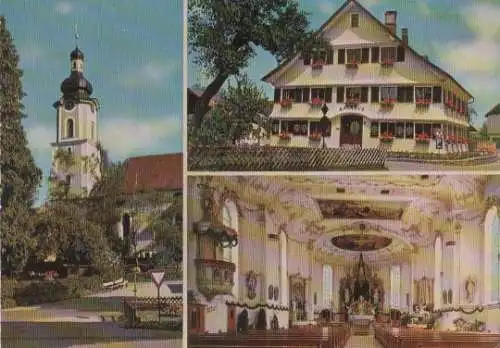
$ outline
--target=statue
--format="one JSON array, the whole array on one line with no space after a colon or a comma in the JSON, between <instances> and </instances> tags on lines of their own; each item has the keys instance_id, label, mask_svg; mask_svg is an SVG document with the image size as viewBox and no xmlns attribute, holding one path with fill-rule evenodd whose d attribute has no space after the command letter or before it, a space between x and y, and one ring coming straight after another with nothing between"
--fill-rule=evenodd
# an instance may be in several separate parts
<instances>
[{"instance_id":1,"label":"statue","mask_svg":"<svg viewBox=\"0 0 500 348\"><path fill-rule=\"evenodd\" d=\"M475 295L475 285L476 285L474 281L470 276L466 281L465 285L466 293L466 297L469 303L471 303L474 301Z\"/></svg>"}]
</instances>

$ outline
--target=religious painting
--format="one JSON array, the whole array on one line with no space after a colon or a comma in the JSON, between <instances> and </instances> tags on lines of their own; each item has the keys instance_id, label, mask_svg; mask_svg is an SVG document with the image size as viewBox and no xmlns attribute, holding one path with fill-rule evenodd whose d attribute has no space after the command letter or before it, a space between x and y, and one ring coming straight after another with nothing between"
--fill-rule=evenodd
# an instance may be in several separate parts
<instances>
[{"instance_id":1,"label":"religious painting","mask_svg":"<svg viewBox=\"0 0 500 348\"><path fill-rule=\"evenodd\" d=\"M414 280L414 304L417 304L421 306L429 305L433 304L433 295L434 279L423 276L420 280Z\"/></svg>"},{"instance_id":2,"label":"religious painting","mask_svg":"<svg viewBox=\"0 0 500 348\"><path fill-rule=\"evenodd\" d=\"M386 201L382 202L373 201L335 200L327 200L319 199L317 202L324 218L329 219L339 218L346 219L353 219L358 218L392 220L400 220L402 216L404 209L408 204L408 202L390 202Z\"/></svg>"},{"instance_id":3,"label":"religious painting","mask_svg":"<svg viewBox=\"0 0 500 348\"><path fill-rule=\"evenodd\" d=\"M250 271L247 276L246 282L247 288L247 297L252 300L253 299L256 297L257 277L256 273L252 271Z\"/></svg>"}]
</instances>

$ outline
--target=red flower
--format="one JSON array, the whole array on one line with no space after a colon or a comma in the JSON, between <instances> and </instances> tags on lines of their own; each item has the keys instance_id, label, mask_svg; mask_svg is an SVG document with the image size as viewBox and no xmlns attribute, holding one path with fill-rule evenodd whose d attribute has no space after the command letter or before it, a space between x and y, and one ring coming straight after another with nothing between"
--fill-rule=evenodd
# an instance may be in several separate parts
<instances>
[{"instance_id":1,"label":"red flower","mask_svg":"<svg viewBox=\"0 0 500 348\"><path fill-rule=\"evenodd\" d=\"M317 98L313 98L311 101L311 105L316 106L323 104L323 102L320 98L316 97Z\"/></svg>"},{"instance_id":2,"label":"red flower","mask_svg":"<svg viewBox=\"0 0 500 348\"><path fill-rule=\"evenodd\" d=\"M293 101L293 99L289 98L287 99L283 99L280 101L280 105L283 107L290 107L292 105Z\"/></svg>"},{"instance_id":3,"label":"red flower","mask_svg":"<svg viewBox=\"0 0 500 348\"><path fill-rule=\"evenodd\" d=\"M317 59L319 60L314 60L312 64L312 68L315 69L322 68L325 63L324 62L322 59Z\"/></svg>"}]
</instances>

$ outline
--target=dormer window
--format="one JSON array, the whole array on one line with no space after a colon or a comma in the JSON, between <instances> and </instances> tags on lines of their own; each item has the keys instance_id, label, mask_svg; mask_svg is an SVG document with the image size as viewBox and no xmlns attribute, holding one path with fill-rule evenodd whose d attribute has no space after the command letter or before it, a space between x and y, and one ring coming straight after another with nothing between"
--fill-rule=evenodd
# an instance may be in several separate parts
<instances>
[{"instance_id":1,"label":"dormer window","mask_svg":"<svg viewBox=\"0 0 500 348\"><path fill-rule=\"evenodd\" d=\"M358 28L359 26L359 15L358 13L355 13L351 14L351 27L354 28Z\"/></svg>"}]
</instances>

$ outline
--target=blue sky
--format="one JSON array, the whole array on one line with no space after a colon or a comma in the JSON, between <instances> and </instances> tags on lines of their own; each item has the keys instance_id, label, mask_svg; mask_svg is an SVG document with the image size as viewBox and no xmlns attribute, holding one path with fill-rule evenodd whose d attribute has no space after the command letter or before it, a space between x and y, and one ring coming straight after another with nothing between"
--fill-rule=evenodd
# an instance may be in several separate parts
<instances>
[{"instance_id":1,"label":"blue sky","mask_svg":"<svg viewBox=\"0 0 500 348\"><path fill-rule=\"evenodd\" d=\"M20 56L20 66L24 71L23 84L26 95L23 101L28 118L24 123L32 151L38 165L44 172L43 186L39 193L39 202L45 199L51 156L50 142L55 141L56 128L56 113L51 104L60 98L60 84L69 74L69 54L75 47L74 30L77 23L79 38L78 44L85 55L85 75L94 87L93 97L97 97L101 105L98 123L100 139L114 161L123 160L131 156L182 151L182 108L183 7L182 0L148 0L147 4L141 1L106 0L68 1L43 0L0 0L0 13L4 15Z\"/></svg>"},{"instance_id":2,"label":"blue sky","mask_svg":"<svg viewBox=\"0 0 500 348\"><path fill-rule=\"evenodd\" d=\"M479 127L483 124L485 114L495 105L500 102L500 40L500 1L496 0L359 0L370 12L383 22L385 10L394 10L398 11L398 34L401 28L408 27L410 44L421 54L428 55L430 60L456 78L475 98L474 107L480 116L473 119L473 123ZM317 29L343 4L345 0L298 0L302 8L308 13L312 28ZM271 55L260 50L246 71L251 78L263 87L268 97L272 98L272 88L259 80L276 66L276 61ZM188 65L188 81L191 86L196 83L205 84L207 80L190 61Z\"/></svg>"}]
</instances>

